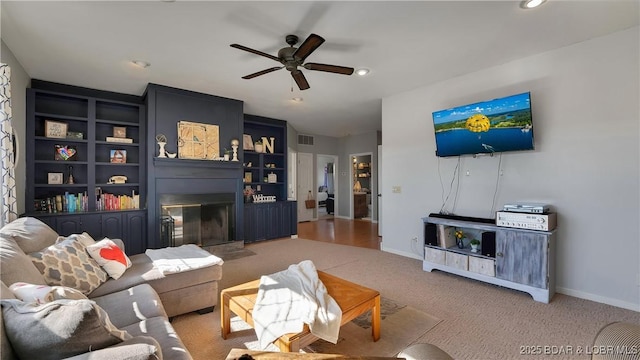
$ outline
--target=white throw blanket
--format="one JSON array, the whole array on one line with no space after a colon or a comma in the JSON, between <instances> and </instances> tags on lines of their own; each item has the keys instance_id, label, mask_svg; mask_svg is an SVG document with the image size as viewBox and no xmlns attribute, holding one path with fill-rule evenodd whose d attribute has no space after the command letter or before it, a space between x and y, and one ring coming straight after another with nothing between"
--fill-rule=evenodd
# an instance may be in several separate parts
<instances>
[{"instance_id":1,"label":"white throw blanket","mask_svg":"<svg viewBox=\"0 0 640 360\"><path fill-rule=\"evenodd\" d=\"M342 313L341 309L334 299L329 295L326 288L319 278L314 264L308 259L297 264L290 265L288 269L277 273L261 277L256 302L252 314L255 329L261 349L265 349L269 344L284 334L301 332L304 324L308 324L312 334L320 338L335 344L338 339Z\"/></svg>"},{"instance_id":2,"label":"white throw blanket","mask_svg":"<svg viewBox=\"0 0 640 360\"><path fill-rule=\"evenodd\" d=\"M214 265L223 265L223 260L193 244L189 244L176 247L170 247L158 249L147 249L145 253L153 262L153 265L164 274L168 274L191 270Z\"/></svg>"}]
</instances>

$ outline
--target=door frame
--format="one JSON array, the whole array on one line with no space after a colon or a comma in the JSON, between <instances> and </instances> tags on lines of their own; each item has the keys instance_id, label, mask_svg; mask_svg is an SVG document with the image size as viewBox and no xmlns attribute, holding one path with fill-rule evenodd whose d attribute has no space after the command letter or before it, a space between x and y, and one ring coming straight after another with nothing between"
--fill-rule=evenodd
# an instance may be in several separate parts
<instances>
[{"instance_id":1,"label":"door frame","mask_svg":"<svg viewBox=\"0 0 640 360\"><path fill-rule=\"evenodd\" d=\"M370 167L372 175L374 172L373 156L373 152L364 152L360 153L353 153L348 155L350 171L349 173L350 175L350 183L349 192L350 196L349 201L350 206L349 207L349 215L350 219L354 220L354 188L355 184L354 177L355 172L352 163L353 163L352 159L355 157L366 156L370 156ZM368 220L373 222L373 212ZM370 183L373 182L370 177ZM373 191L370 195L373 196ZM370 191L372 191L370 184ZM373 205L373 198L372 200L371 200Z\"/></svg>"},{"instance_id":2,"label":"door frame","mask_svg":"<svg viewBox=\"0 0 640 360\"><path fill-rule=\"evenodd\" d=\"M339 177L336 175L339 174L339 156L330 154L316 154L315 162L316 168L315 178L317 181L318 173L320 170L318 166L318 157L327 157L332 158L334 166L334 171L333 175L334 183L334 210L333 215L335 219L337 213L339 192L338 188L339 182ZM318 218L318 211L316 211L316 221ZM315 187L319 189L319 186L316 182ZM317 210L319 207L319 203L316 206ZM319 201L316 197L317 203Z\"/></svg>"},{"instance_id":3,"label":"door frame","mask_svg":"<svg viewBox=\"0 0 640 360\"><path fill-rule=\"evenodd\" d=\"M297 174L296 186L297 206L298 222L305 221L313 221L316 217L316 209L306 209L304 202L307 198L308 192L299 190L301 177ZM299 163L302 158L309 158L311 163L309 170L312 173L311 178L311 188L309 189L315 198L314 188L315 184L314 173L314 162L315 158L313 153L309 153L297 152L297 173L299 173L303 170ZM311 214L309 218L305 216L301 216L303 211L308 211L311 210Z\"/></svg>"}]
</instances>

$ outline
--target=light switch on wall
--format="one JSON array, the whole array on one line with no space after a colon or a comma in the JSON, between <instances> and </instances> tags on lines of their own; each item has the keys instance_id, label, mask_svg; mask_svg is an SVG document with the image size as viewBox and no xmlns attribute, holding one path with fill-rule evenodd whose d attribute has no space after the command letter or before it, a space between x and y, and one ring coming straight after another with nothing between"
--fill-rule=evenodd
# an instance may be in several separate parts
<instances>
[{"instance_id":1,"label":"light switch on wall","mask_svg":"<svg viewBox=\"0 0 640 360\"><path fill-rule=\"evenodd\" d=\"M392 193L401 193L401 186L392 186Z\"/></svg>"}]
</instances>

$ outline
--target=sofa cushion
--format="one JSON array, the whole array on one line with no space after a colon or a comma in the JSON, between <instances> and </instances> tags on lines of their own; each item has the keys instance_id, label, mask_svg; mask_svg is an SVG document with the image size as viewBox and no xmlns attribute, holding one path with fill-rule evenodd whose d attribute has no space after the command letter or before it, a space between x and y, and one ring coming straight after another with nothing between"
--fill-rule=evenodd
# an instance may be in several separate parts
<instances>
[{"instance_id":1,"label":"sofa cushion","mask_svg":"<svg viewBox=\"0 0 640 360\"><path fill-rule=\"evenodd\" d=\"M72 237L58 242L40 251L36 252L30 254L33 262L43 275L48 285L58 285L70 287L80 290L83 294L88 294L95 289L107 279L107 274L88 254L85 246Z\"/></svg>"},{"instance_id":2,"label":"sofa cushion","mask_svg":"<svg viewBox=\"0 0 640 360\"><path fill-rule=\"evenodd\" d=\"M130 335L112 325L106 312L90 300L60 300L40 305L32 303L26 303L19 300L1 300L3 316L7 335L16 354L22 359L59 359L110 346L131 338Z\"/></svg>"},{"instance_id":3,"label":"sofa cushion","mask_svg":"<svg viewBox=\"0 0 640 360\"><path fill-rule=\"evenodd\" d=\"M0 355L2 359L15 359L16 357L14 353L10 343L6 335L6 331L4 327L3 317L0 313ZM10 290L4 283L0 281L0 299L15 299L14 295Z\"/></svg>"},{"instance_id":4,"label":"sofa cushion","mask_svg":"<svg viewBox=\"0 0 640 360\"><path fill-rule=\"evenodd\" d=\"M16 282L26 282L34 284L47 284L43 276L32 262L30 257L25 254L15 241L11 238L2 236L0 239L0 279L8 286Z\"/></svg>"},{"instance_id":5,"label":"sofa cushion","mask_svg":"<svg viewBox=\"0 0 640 360\"><path fill-rule=\"evenodd\" d=\"M112 279L107 281L91 293L89 297L95 297L122 290L132 286L144 283L149 283L159 294L200 284L220 280L222 277L222 266L216 265L168 275L163 275L158 269L154 268L151 260L146 254L138 254L130 256L132 267L126 271L122 277L116 281Z\"/></svg>"},{"instance_id":6,"label":"sofa cushion","mask_svg":"<svg viewBox=\"0 0 640 360\"><path fill-rule=\"evenodd\" d=\"M56 239L58 238L58 234L46 224L36 218L30 217L22 217L11 222L0 229L0 236L15 240L18 245L25 253L29 253L40 250L55 243Z\"/></svg>"},{"instance_id":7,"label":"sofa cushion","mask_svg":"<svg viewBox=\"0 0 640 360\"><path fill-rule=\"evenodd\" d=\"M140 321L141 322L121 328L133 336L150 336L157 340L160 344L163 358L177 360L183 359L187 360L192 358L185 346L167 319L162 317L156 317Z\"/></svg>"},{"instance_id":8,"label":"sofa cushion","mask_svg":"<svg viewBox=\"0 0 640 360\"><path fill-rule=\"evenodd\" d=\"M126 255L112 240L106 238L86 247L87 251L92 258L107 272L110 277L116 280L119 279L126 270L131 267L131 261Z\"/></svg>"},{"instance_id":9,"label":"sofa cushion","mask_svg":"<svg viewBox=\"0 0 640 360\"><path fill-rule=\"evenodd\" d=\"M110 319L115 326L119 328L136 323L147 318L158 317L167 317L164 307L158 295L152 287L147 284L141 284L122 291L117 292L98 297L92 298L96 303L110 315Z\"/></svg>"},{"instance_id":10,"label":"sofa cushion","mask_svg":"<svg viewBox=\"0 0 640 360\"><path fill-rule=\"evenodd\" d=\"M129 340L124 341L116 345L96 351L89 352L65 359L66 360L110 360L114 359L123 360L163 360L160 346L157 340L147 336L137 336Z\"/></svg>"},{"instance_id":11,"label":"sofa cushion","mask_svg":"<svg viewBox=\"0 0 640 360\"><path fill-rule=\"evenodd\" d=\"M76 300L87 299L87 297L78 290L72 288L61 286L38 285L21 282L18 282L11 285L9 288L14 295L19 299L25 302L34 302L38 304L42 304L56 300L65 299L72 299Z\"/></svg>"}]
</instances>

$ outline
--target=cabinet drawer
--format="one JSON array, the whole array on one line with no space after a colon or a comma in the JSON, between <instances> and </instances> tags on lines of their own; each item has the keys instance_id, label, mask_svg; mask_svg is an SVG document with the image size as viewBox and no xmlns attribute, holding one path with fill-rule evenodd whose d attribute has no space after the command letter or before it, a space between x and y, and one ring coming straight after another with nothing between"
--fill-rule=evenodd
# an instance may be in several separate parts
<instances>
[{"instance_id":1,"label":"cabinet drawer","mask_svg":"<svg viewBox=\"0 0 640 360\"><path fill-rule=\"evenodd\" d=\"M491 259L486 259L473 256L470 256L468 266L470 272L473 272L488 276L495 277L495 261Z\"/></svg>"},{"instance_id":2,"label":"cabinet drawer","mask_svg":"<svg viewBox=\"0 0 640 360\"><path fill-rule=\"evenodd\" d=\"M429 262L445 265L445 251L428 247L425 247L425 260Z\"/></svg>"},{"instance_id":3,"label":"cabinet drawer","mask_svg":"<svg viewBox=\"0 0 640 360\"><path fill-rule=\"evenodd\" d=\"M448 266L463 270L468 270L468 256L451 252L446 252L445 260L445 264Z\"/></svg>"}]
</instances>

